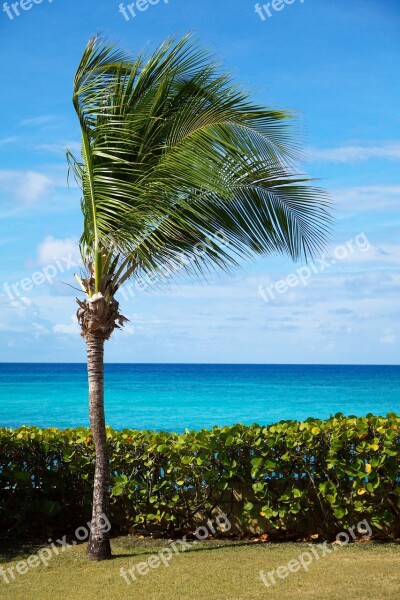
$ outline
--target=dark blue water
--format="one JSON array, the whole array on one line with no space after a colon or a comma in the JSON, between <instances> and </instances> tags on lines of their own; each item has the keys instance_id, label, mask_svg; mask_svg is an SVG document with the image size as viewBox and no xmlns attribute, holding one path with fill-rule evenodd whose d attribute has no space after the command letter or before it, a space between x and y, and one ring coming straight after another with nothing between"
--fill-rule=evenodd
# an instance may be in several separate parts
<instances>
[{"instance_id":1,"label":"dark blue water","mask_svg":"<svg viewBox=\"0 0 400 600\"><path fill-rule=\"evenodd\" d=\"M385 414L390 411L400 413L400 366L324 366L302 365L145 365L111 364L106 366L106 422L115 428L163 429L181 431L187 427L196 429L240 422L266 424L285 419L326 418L337 412L362 416L368 413ZM0 364L0 426L14 427L24 425L51 426L65 428L88 424L86 368L84 364Z\"/></svg>"}]
</instances>

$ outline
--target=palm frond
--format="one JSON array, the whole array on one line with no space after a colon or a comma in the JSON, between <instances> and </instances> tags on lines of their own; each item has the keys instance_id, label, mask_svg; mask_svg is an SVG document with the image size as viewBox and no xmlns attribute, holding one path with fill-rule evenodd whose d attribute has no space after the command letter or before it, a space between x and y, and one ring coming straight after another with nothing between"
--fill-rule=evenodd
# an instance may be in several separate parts
<instances>
[{"instance_id":1,"label":"palm frond","mask_svg":"<svg viewBox=\"0 0 400 600\"><path fill-rule=\"evenodd\" d=\"M94 262L94 277L97 292L105 275L114 274L112 294L127 277L153 272L163 266L173 265L178 257L186 257L185 270L201 275L214 268L229 268L243 259L259 254L284 253L296 260L310 257L323 247L329 228L329 199L323 191L310 185L312 181L299 173L295 162L300 150L291 129L289 112L256 106L246 92L221 70L214 57L189 35L179 39L168 39L150 57L141 52L136 58L97 37L89 41L76 74L73 101L82 128L82 156L80 161L68 153L70 169L82 188L82 209L84 220L81 248L86 260ZM218 231L223 231L228 244L218 243Z\"/></svg>"}]
</instances>

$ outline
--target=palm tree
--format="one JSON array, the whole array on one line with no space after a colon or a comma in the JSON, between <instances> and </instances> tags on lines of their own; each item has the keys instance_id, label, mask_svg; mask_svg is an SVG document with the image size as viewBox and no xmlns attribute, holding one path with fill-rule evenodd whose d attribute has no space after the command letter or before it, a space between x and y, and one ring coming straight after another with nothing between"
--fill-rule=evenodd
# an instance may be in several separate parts
<instances>
[{"instance_id":1,"label":"palm tree","mask_svg":"<svg viewBox=\"0 0 400 600\"><path fill-rule=\"evenodd\" d=\"M328 200L323 192L310 186L310 180L296 172L298 150L288 126L289 113L259 106L251 101L248 94L226 74L212 56L189 35L182 38L165 40L153 54L133 57L98 36L90 40L84 52L74 80L73 103L79 119L82 136L82 150L80 160L67 151L69 165L82 189L83 234L80 243L82 256L87 272L76 277L86 297L79 304L77 316L87 348L90 422L95 446L95 470L91 534L88 546L88 556L95 561L111 557L109 535L99 525L101 515L109 512L109 477L104 408L104 343L126 319L120 314L116 292L130 278L156 274L169 267L173 273L178 258L188 273L201 277L214 268L229 270L243 259L278 252L296 259L307 259L323 246L329 225ZM221 230L226 243L221 243Z\"/></svg>"}]
</instances>

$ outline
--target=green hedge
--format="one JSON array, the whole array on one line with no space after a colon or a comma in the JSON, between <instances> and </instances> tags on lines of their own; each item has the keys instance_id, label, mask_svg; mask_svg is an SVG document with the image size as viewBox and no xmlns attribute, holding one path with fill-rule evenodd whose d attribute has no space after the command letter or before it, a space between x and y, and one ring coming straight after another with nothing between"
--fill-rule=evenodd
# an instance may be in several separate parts
<instances>
[{"instance_id":1,"label":"green hedge","mask_svg":"<svg viewBox=\"0 0 400 600\"><path fill-rule=\"evenodd\" d=\"M286 421L266 427L241 425L182 433L108 430L112 477L112 523L114 533L137 529L162 530L170 533L184 531L203 518L208 518L217 507L230 515L234 526L244 531L253 529L286 532L331 534L366 518L372 526L386 535L397 536L400 532L400 417L390 413L386 418L369 415L363 418L336 416L328 420ZM0 523L3 534L51 535L68 532L88 521L90 513L94 450L90 431L82 428L68 430L24 428L13 430L0 428Z\"/></svg>"}]
</instances>

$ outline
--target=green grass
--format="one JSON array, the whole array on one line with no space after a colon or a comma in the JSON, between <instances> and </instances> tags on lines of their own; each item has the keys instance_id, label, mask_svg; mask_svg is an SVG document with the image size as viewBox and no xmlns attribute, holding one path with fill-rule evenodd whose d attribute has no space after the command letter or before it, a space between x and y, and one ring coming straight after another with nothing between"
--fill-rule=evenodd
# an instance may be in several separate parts
<instances>
[{"instance_id":1,"label":"green grass","mask_svg":"<svg viewBox=\"0 0 400 600\"><path fill-rule=\"evenodd\" d=\"M0 576L0 599L15 600L115 600L131 598L138 600L168 600L184 598L190 600L270 600L287 598L329 600L374 600L400 598L400 546L395 544L382 544L367 542L347 545L311 564L308 571L293 573L267 590L259 578L260 570L269 571L287 563L310 549L306 543L257 544L253 543L208 541L173 557L166 568L162 565L128 585L120 575L120 568L128 569L162 550L168 543L164 540L144 540L128 537L113 540L113 561L93 563L84 558L85 545L72 547L58 556L52 556L46 569L43 565L30 569L25 575L16 575L16 581L7 585ZM6 554L1 562L3 569L12 566L38 549L33 547Z\"/></svg>"}]
</instances>

